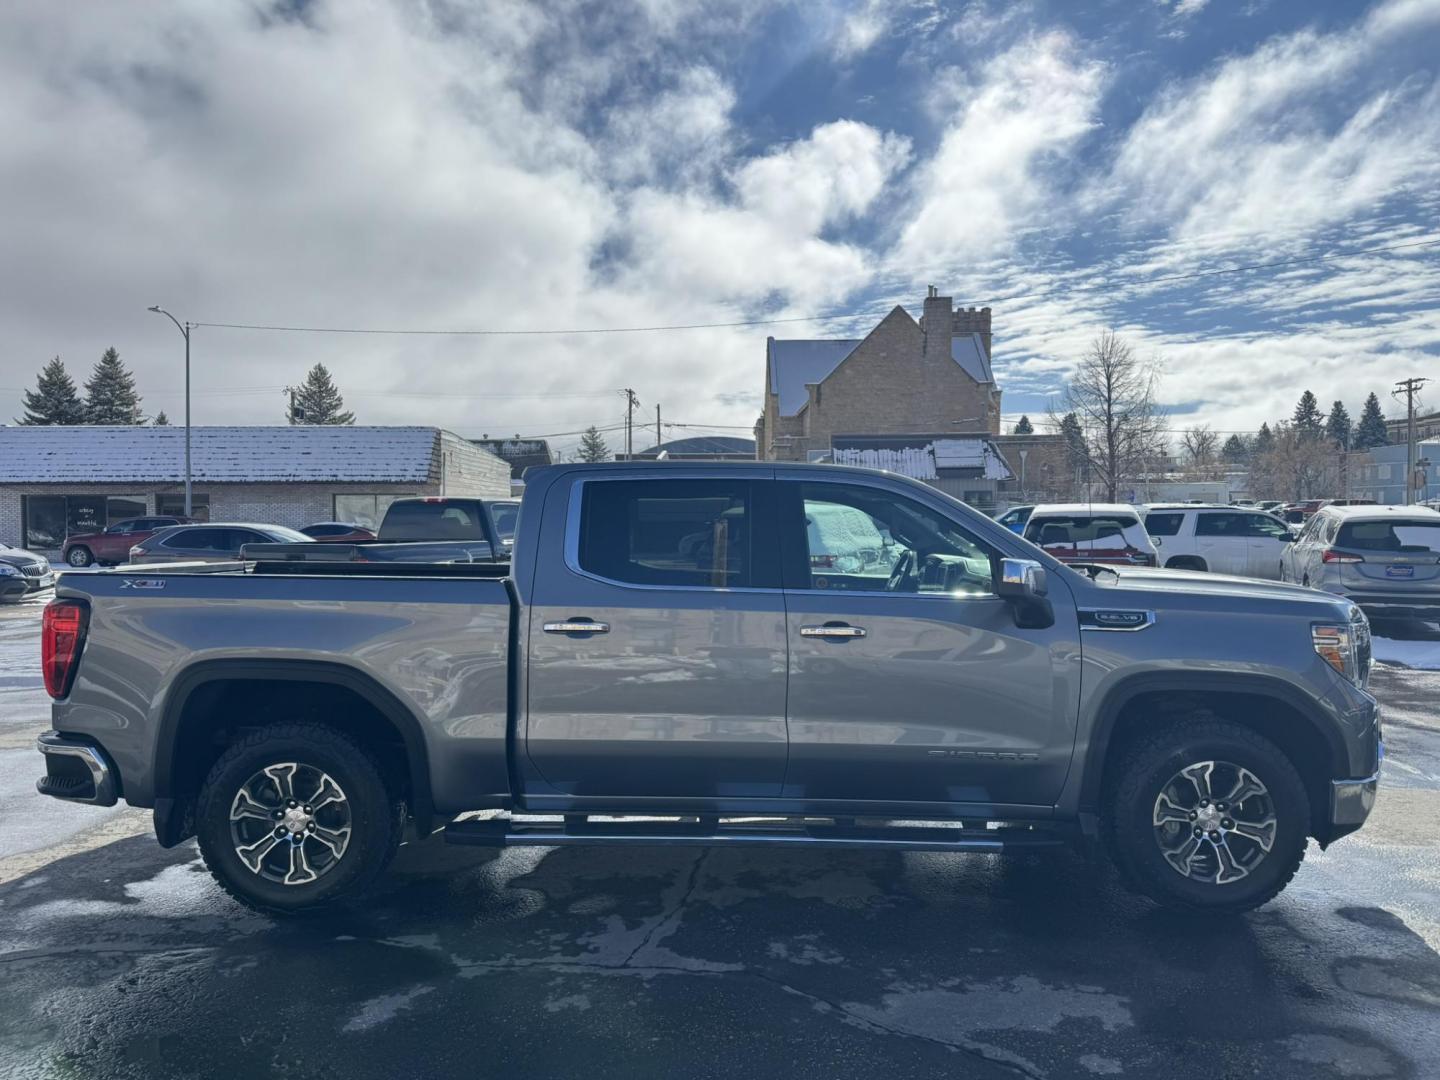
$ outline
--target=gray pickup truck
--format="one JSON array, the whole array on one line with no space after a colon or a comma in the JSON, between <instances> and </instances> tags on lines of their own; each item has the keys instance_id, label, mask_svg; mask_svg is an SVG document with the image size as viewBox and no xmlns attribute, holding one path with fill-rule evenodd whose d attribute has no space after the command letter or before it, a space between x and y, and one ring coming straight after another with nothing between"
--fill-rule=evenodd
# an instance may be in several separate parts
<instances>
[{"instance_id":1,"label":"gray pickup truck","mask_svg":"<svg viewBox=\"0 0 1440 1080\"><path fill-rule=\"evenodd\" d=\"M1177 571L1062 565L1007 529L930 487L889 474L819 465L662 463L552 466L529 472L511 564L310 566L259 560L243 573L115 572L64 578L44 620L43 657L55 728L38 740L47 767L39 791L68 801L152 807L158 842L172 846L193 835L219 883L241 902L274 913L315 907L352 893L381 873L400 842L443 829L446 841L486 845L641 844L812 845L1003 854L1072 842L1110 854L1132 887L1167 905L1226 911L1248 910L1274 897L1297 872L1310 836L1323 846L1361 826L1374 803L1382 747L1377 704L1366 691L1370 630L1353 603L1301 587Z\"/></svg>"}]
</instances>

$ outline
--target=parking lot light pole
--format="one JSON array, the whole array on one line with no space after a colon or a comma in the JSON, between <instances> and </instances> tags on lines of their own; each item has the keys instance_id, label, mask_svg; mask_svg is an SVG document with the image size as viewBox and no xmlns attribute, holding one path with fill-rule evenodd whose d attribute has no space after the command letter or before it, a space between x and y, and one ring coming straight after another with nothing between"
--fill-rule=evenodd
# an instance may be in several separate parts
<instances>
[{"instance_id":1,"label":"parking lot light pole","mask_svg":"<svg viewBox=\"0 0 1440 1080\"><path fill-rule=\"evenodd\" d=\"M184 515L188 518L192 516L191 438L190 371L190 335L191 325L188 321L183 324L170 313L157 305L152 305L147 309L152 312L162 314L169 318L181 332L185 342L185 382L184 455Z\"/></svg>"}]
</instances>

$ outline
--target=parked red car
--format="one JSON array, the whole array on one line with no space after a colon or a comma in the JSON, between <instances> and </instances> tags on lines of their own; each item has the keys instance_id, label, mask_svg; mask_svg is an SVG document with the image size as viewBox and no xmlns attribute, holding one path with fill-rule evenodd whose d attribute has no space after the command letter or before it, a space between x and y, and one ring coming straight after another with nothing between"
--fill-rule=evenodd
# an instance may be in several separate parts
<instances>
[{"instance_id":1,"label":"parked red car","mask_svg":"<svg viewBox=\"0 0 1440 1080\"><path fill-rule=\"evenodd\" d=\"M320 522L301 528L299 531L317 541L336 543L350 543L376 539L376 533L365 526L353 523L333 522Z\"/></svg>"},{"instance_id":2,"label":"parked red car","mask_svg":"<svg viewBox=\"0 0 1440 1080\"><path fill-rule=\"evenodd\" d=\"M172 515L134 518L114 523L101 532L67 536L61 557L68 565L79 568L93 564L112 565L126 562L131 547L147 539L158 530L175 525L191 523L196 519Z\"/></svg>"}]
</instances>

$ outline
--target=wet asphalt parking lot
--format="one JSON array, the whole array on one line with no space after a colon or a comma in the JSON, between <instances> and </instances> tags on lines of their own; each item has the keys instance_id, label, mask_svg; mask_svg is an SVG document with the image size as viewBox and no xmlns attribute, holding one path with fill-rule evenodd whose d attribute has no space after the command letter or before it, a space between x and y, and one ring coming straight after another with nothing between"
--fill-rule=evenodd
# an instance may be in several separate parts
<instances>
[{"instance_id":1,"label":"wet asphalt parking lot","mask_svg":"<svg viewBox=\"0 0 1440 1080\"><path fill-rule=\"evenodd\" d=\"M64 806L32 792L40 761L29 745L49 720L38 668L38 604L0 608L0 1078L360 1077L1010 1077L1322 1078L1440 1077L1440 673L1379 667L1371 685L1386 708L1387 781L1369 826L1323 853L1312 845L1297 880L1272 905L1243 918L1218 922L1170 915L1123 891L1109 871L1072 854L1012 860L946 854L677 849L513 849L498 854L430 842L403 849L380 888L344 913L281 922L242 911L213 886L192 845L161 851L142 812Z\"/></svg>"}]
</instances>

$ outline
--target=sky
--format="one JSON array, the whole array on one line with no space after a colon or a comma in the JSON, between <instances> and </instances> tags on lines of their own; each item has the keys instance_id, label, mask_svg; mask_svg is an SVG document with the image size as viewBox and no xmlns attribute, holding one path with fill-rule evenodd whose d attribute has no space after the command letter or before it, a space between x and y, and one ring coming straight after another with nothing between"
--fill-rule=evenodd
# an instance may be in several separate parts
<instances>
[{"instance_id":1,"label":"sky","mask_svg":"<svg viewBox=\"0 0 1440 1080\"><path fill-rule=\"evenodd\" d=\"M1358 407L1406 376L1440 376L1440 0L1106 0L1099 2L652 0L430 0L95 0L7 5L0 27L0 176L5 264L0 300L0 422L21 415L20 392L57 353L80 381L111 344L134 371L147 411L183 416L183 340L152 303L196 323L383 330L618 331L589 333L319 333L198 326L193 332L193 423L283 423L286 386L323 361L361 423L435 423L469 436L549 435L564 450L588 424L614 428L633 387L648 425L661 405L666 437L748 432L762 404L765 337L860 337L896 302L918 315L926 286L994 311L994 364L1008 419L1044 415L1093 336L1112 327L1160 371L1159 396L1174 424L1240 432L1289 414L1302 390Z\"/></svg>"}]
</instances>

